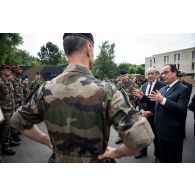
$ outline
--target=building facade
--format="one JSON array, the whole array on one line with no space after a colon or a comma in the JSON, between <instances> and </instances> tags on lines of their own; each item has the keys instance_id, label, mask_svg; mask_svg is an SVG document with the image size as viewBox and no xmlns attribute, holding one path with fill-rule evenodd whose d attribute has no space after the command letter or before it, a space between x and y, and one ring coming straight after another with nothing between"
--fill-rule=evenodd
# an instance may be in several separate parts
<instances>
[{"instance_id":1,"label":"building facade","mask_svg":"<svg viewBox=\"0 0 195 195\"><path fill-rule=\"evenodd\" d=\"M192 83L195 83L195 47L191 48L181 50L173 51L165 53L153 55L152 57L146 57L145 60L145 69L149 68L150 67L154 67L158 70L160 71L163 65L168 64L175 64L178 69L178 70L183 71L187 74L186 79Z\"/></svg>"}]
</instances>

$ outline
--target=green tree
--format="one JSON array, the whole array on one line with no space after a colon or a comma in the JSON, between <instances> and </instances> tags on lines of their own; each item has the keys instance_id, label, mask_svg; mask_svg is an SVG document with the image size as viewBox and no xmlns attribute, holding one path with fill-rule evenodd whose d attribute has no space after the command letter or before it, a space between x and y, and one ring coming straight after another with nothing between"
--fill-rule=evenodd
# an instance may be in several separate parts
<instances>
[{"instance_id":1,"label":"green tree","mask_svg":"<svg viewBox=\"0 0 195 195\"><path fill-rule=\"evenodd\" d=\"M145 75L145 64L144 66L140 65L137 65L136 69L137 68L136 72L139 74L144 75Z\"/></svg>"},{"instance_id":2,"label":"green tree","mask_svg":"<svg viewBox=\"0 0 195 195\"><path fill-rule=\"evenodd\" d=\"M128 70L129 74L139 74L144 75L145 71L145 66L144 64L140 65L132 64L124 62L122 64L121 62L118 66L119 71L120 69L124 69Z\"/></svg>"},{"instance_id":3,"label":"green tree","mask_svg":"<svg viewBox=\"0 0 195 195\"><path fill-rule=\"evenodd\" d=\"M4 64L9 64L10 60L13 59L14 56L16 51L16 47L24 42L23 41L23 40L21 36L17 33L0 33L0 63L2 64L6 63Z\"/></svg>"},{"instance_id":4,"label":"green tree","mask_svg":"<svg viewBox=\"0 0 195 195\"><path fill-rule=\"evenodd\" d=\"M117 72L117 65L114 61L115 55L115 50L114 52L115 45L114 43L110 44L108 43L110 42L106 41L101 43L103 44L100 47L99 45L100 51L100 52L97 57L95 61L95 64L92 70L93 74L100 79L102 79L106 77L111 78L116 78Z\"/></svg>"},{"instance_id":5,"label":"green tree","mask_svg":"<svg viewBox=\"0 0 195 195\"><path fill-rule=\"evenodd\" d=\"M43 45L40 50L40 52L38 52L38 56L39 56L42 63L48 65L56 65L60 63L62 59L62 53L59 49L57 45L56 45L51 42L47 42L45 46Z\"/></svg>"},{"instance_id":6,"label":"green tree","mask_svg":"<svg viewBox=\"0 0 195 195\"><path fill-rule=\"evenodd\" d=\"M124 69L128 71L128 73L131 65L132 64L125 62L121 63L118 65L118 70L121 71L119 70Z\"/></svg>"},{"instance_id":7,"label":"green tree","mask_svg":"<svg viewBox=\"0 0 195 195\"><path fill-rule=\"evenodd\" d=\"M10 65L14 64L18 64L27 66L31 66L40 65L41 63L41 61L37 58L33 56L30 55L29 52L28 52L24 50L19 49L15 49L14 52L11 53L11 55L9 55L9 59L7 59L7 64L11 64Z\"/></svg>"},{"instance_id":8,"label":"green tree","mask_svg":"<svg viewBox=\"0 0 195 195\"><path fill-rule=\"evenodd\" d=\"M62 57L59 63L60 64L64 64L62 65L67 64L68 64L68 62L66 58L64 53L62 51Z\"/></svg>"}]
</instances>

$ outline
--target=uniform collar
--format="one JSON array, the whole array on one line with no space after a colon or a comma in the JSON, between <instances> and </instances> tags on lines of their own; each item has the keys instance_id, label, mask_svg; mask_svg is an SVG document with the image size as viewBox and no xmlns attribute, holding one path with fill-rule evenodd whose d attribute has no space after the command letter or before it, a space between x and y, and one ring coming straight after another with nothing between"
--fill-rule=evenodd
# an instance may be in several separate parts
<instances>
[{"instance_id":1,"label":"uniform collar","mask_svg":"<svg viewBox=\"0 0 195 195\"><path fill-rule=\"evenodd\" d=\"M86 67L81 65L75 64L73 65L71 64L70 63L64 71L65 72L78 72L89 75L93 77L94 77L91 71Z\"/></svg>"}]
</instances>

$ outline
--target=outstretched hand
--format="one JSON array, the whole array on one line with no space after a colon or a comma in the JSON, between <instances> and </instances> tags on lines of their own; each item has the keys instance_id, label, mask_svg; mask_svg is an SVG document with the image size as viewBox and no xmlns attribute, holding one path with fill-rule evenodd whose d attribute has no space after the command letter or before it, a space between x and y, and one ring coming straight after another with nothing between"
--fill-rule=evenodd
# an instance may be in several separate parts
<instances>
[{"instance_id":1,"label":"outstretched hand","mask_svg":"<svg viewBox=\"0 0 195 195\"><path fill-rule=\"evenodd\" d=\"M98 156L98 159L102 160L101 159L109 158L113 159L116 158L116 148L107 147L107 148L104 153Z\"/></svg>"},{"instance_id":2,"label":"outstretched hand","mask_svg":"<svg viewBox=\"0 0 195 195\"><path fill-rule=\"evenodd\" d=\"M133 95L140 98L142 95L143 97L143 93L140 89L133 87L132 92Z\"/></svg>"},{"instance_id":3,"label":"outstretched hand","mask_svg":"<svg viewBox=\"0 0 195 195\"><path fill-rule=\"evenodd\" d=\"M160 102L162 102L164 98L161 93L157 90L155 91L157 92L152 91L151 94L148 95L148 97L149 97L151 101Z\"/></svg>"}]
</instances>

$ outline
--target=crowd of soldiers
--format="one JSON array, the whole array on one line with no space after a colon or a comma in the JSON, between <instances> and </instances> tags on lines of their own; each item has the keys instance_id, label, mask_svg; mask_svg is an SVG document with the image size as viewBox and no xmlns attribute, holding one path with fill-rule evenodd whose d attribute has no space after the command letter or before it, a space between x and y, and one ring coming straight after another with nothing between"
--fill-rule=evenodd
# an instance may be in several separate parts
<instances>
[{"instance_id":1,"label":"crowd of soldiers","mask_svg":"<svg viewBox=\"0 0 195 195\"><path fill-rule=\"evenodd\" d=\"M14 111L15 111L19 108L30 93L32 91L36 88L41 84L40 77L40 73L35 74L35 80L31 83L29 88L28 81L28 76L22 75L23 72L21 66L17 65L11 65L13 66L5 65L1 65L0 68L1 71L0 76L0 109L2 114L0 122L0 160L2 160L1 158L1 154L6 155L14 155L16 152L10 147L15 147L20 145L21 140L19 132L10 126L10 119Z\"/></svg>"}]
</instances>

